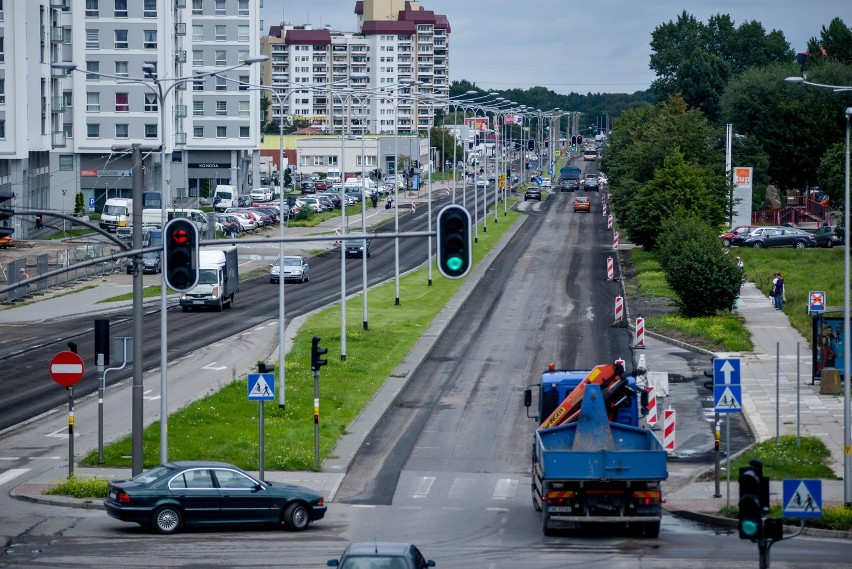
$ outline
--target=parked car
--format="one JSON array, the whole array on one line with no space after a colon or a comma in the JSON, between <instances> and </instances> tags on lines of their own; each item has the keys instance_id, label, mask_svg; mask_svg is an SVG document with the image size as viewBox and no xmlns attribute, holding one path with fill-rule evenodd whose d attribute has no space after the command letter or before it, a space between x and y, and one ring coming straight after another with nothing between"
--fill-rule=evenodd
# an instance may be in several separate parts
<instances>
[{"instance_id":1,"label":"parked car","mask_svg":"<svg viewBox=\"0 0 852 569\"><path fill-rule=\"evenodd\" d=\"M296 281L303 283L309 280L310 274L310 268L306 259L301 256L284 256L284 268L283 273L285 281ZM274 263L270 265L269 276L270 283L279 283L281 276L281 268L280 259L276 259Z\"/></svg>"},{"instance_id":2,"label":"parked car","mask_svg":"<svg viewBox=\"0 0 852 569\"><path fill-rule=\"evenodd\" d=\"M245 230L243 226L235 216L224 214L217 214L215 218L216 224L216 229L221 232L229 234L237 233Z\"/></svg>"},{"instance_id":3,"label":"parked car","mask_svg":"<svg viewBox=\"0 0 852 569\"><path fill-rule=\"evenodd\" d=\"M794 247L799 249L816 246L816 242L813 234L800 229L783 227L785 228L772 228L762 231L758 234L749 234L749 237L744 240L743 245L745 247L764 248L775 247Z\"/></svg>"},{"instance_id":4,"label":"parked car","mask_svg":"<svg viewBox=\"0 0 852 569\"><path fill-rule=\"evenodd\" d=\"M727 247L731 246L735 237L749 233L759 226L745 225L733 227L719 236L722 241L723 246Z\"/></svg>"},{"instance_id":5,"label":"parked car","mask_svg":"<svg viewBox=\"0 0 852 569\"><path fill-rule=\"evenodd\" d=\"M314 187L315 191L323 191L327 190L328 186L326 181L321 179L319 179L314 182Z\"/></svg>"},{"instance_id":6,"label":"parked car","mask_svg":"<svg viewBox=\"0 0 852 569\"><path fill-rule=\"evenodd\" d=\"M311 180L303 180L301 183L301 194L312 194L316 192L316 183Z\"/></svg>"},{"instance_id":7,"label":"parked car","mask_svg":"<svg viewBox=\"0 0 852 569\"><path fill-rule=\"evenodd\" d=\"M305 530L310 523L323 518L327 508L322 494L308 488L290 484L262 481L253 477L237 467L226 463L198 461L179 461L161 465L127 480L111 480L108 485L108 496L104 503L107 514L122 521L135 522L163 534L175 533L183 526L219 524L281 524L293 531Z\"/></svg>"},{"instance_id":8,"label":"parked car","mask_svg":"<svg viewBox=\"0 0 852 569\"><path fill-rule=\"evenodd\" d=\"M756 227L749 232L743 233L738 234L733 237L731 241L731 245L736 246L743 246L746 239L750 237L762 235L761 234L765 231L772 229L779 229L782 227L774 226L760 226Z\"/></svg>"},{"instance_id":9,"label":"parked car","mask_svg":"<svg viewBox=\"0 0 852 569\"><path fill-rule=\"evenodd\" d=\"M590 212L590 198L583 196L577 196L574 201L574 212L582 211L586 212Z\"/></svg>"},{"instance_id":10,"label":"parked car","mask_svg":"<svg viewBox=\"0 0 852 569\"><path fill-rule=\"evenodd\" d=\"M322 212L324 208L317 198L313 197L300 197L302 198L297 198L296 203L302 208L309 208L315 212Z\"/></svg>"},{"instance_id":11,"label":"parked car","mask_svg":"<svg viewBox=\"0 0 852 569\"><path fill-rule=\"evenodd\" d=\"M335 203L331 198L324 194L317 194L313 195L323 206L326 211L333 211L335 208Z\"/></svg>"},{"instance_id":12,"label":"parked car","mask_svg":"<svg viewBox=\"0 0 852 569\"><path fill-rule=\"evenodd\" d=\"M345 249L345 257L354 257L361 258L363 250L363 240L359 239L354 239L350 240L346 240ZM371 239L366 239L366 244L367 258L371 257Z\"/></svg>"},{"instance_id":13,"label":"parked car","mask_svg":"<svg viewBox=\"0 0 852 569\"><path fill-rule=\"evenodd\" d=\"M319 198L324 196L331 200L332 203L335 208L339 208L342 202L341 197L339 193L324 192L318 193L314 196Z\"/></svg>"},{"instance_id":14,"label":"parked car","mask_svg":"<svg viewBox=\"0 0 852 569\"><path fill-rule=\"evenodd\" d=\"M162 268L161 255L159 251L155 251L151 252L142 253L142 261L141 265L143 273L152 273L157 274L161 273ZM134 263L133 258L127 258L126 265L126 270L127 274L132 274L133 272Z\"/></svg>"},{"instance_id":15,"label":"parked car","mask_svg":"<svg viewBox=\"0 0 852 569\"><path fill-rule=\"evenodd\" d=\"M427 560L415 545L407 543L379 542L366 542L362 543L352 543L348 545L339 559L332 559L327 562L327 566L345 569L366 569L377 568L400 569L424 569L437 566L433 560Z\"/></svg>"},{"instance_id":16,"label":"parked car","mask_svg":"<svg viewBox=\"0 0 852 569\"><path fill-rule=\"evenodd\" d=\"M531 200L535 200L542 201L542 196L541 189L536 186L528 186L525 191L524 196L524 201Z\"/></svg>"},{"instance_id":17,"label":"parked car","mask_svg":"<svg viewBox=\"0 0 852 569\"><path fill-rule=\"evenodd\" d=\"M816 246L831 248L835 246L840 246L844 245L844 228L834 225L829 226L824 226L817 229L814 235Z\"/></svg>"}]
</instances>

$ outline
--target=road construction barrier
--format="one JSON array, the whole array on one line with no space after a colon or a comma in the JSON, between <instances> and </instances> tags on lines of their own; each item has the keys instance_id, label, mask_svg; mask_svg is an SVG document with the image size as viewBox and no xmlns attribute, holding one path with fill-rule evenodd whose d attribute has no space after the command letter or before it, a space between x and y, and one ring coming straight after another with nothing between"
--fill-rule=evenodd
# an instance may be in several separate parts
<instances>
[{"instance_id":1,"label":"road construction barrier","mask_svg":"<svg viewBox=\"0 0 852 569\"><path fill-rule=\"evenodd\" d=\"M649 386L646 388L648 395L648 413L646 419L647 424L652 426L657 424L657 406L656 391L653 386Z\"/></svg>"},{"instance_id":2,"label":"road construction barrier","mask_svg":"<svg viewBox=\"0 0 852 569\"><path fill-rule=\"evenodd\" d=\"M610 281L614 280L614 262L612 257L608 257L607 260L607 279Z\"/></svg>"},{"instance_id":3,"label":"road construction barrier","mask_svg":"<svg viewBox=\"0 0 852 569\"><path fill-rule=\"evenodd\" d=\"M613 250L617 250L618 249L619 235L617 231L613 233Z\"/></svg>"},{"instance_id":4,"label":"road construction barrier","mask_svg":"<svg viewBox=\"0 0 852 569\"><path fill-rule=\"evenodd\" d=\"M615 322L618 323L623 321L623 297L617 296L615 299Z\"/></svg>"},{"instance_id":5,"label":"road construction barrier","mask_svg":"<svg viewBox=\"0 0 852 569\"><path fill-rule=\"evenodd\" d=\"M664 411L664 440L663 444L664 448L668 454L673 454L675 450L675 434L676 412L670 407Z\"/></svg>"},{"instance_id":6,"label":"road construction barrier","mask_svg":"<svg viewBox=\"0 0 852 569\"><path fill-rule=\"evenodd\" d=\"M645 325L644 318L640 317L637 317L636 322L635 339L634 348L645 348Z\"/></svg>"},{"instance_id":7,"label":"road construction barrier","mask_svg":"<svg viewBox=\"0 0 852 569\"><path fill-rule=\"evenodd\" d=\"M613 224L613 218L611 214L607 216L607 228L608 230L612 230Z\"/></svg>"}]
</instances>

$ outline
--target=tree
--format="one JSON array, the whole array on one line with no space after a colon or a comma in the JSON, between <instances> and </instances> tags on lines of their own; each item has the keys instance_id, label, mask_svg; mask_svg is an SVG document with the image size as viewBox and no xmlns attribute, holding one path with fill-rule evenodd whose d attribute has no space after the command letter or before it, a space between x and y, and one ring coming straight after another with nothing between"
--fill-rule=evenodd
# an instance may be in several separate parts
<instances>
[{"instance_id":1,"label":"tree","mask_svg":"<svg viewBox=\"0 0 852 569\"><path fill-rule=\"evenodd\" d=\"M447 159L452 159L453 155L453 147L456 140L450 130L444 127L432 127L430 130L430 146L438 149L439 154ZM455 146L456 157L463 157L463 147L457 144ZM443 170L443 164L438 164L436 169Z\"/></svg>"},{"instance_id":2,"label":"tree","mask_svg":"<svg viewBox=\"0 0 852 569\"><path fill-rule=\"evenodd\" d=\"M713 316L720 310L730 310L739 293L742 280L742 275L733 258L725 253L713 225L689 215L678 215L670 218L663 223L659 241L659 260L665 274L666 281L678 297L677 303L684 316Z\"/></svg>"},{"instance_id":3,"label":"tree","mask_svg":"<svg viewBox=\"0 0 852 569\"><path fill-rule=\"evenodd\" d=\"M289 167L284 170L284 186L290 186L292 183L292 171Z\"/></svg>"},{"instance_id":4,"label":"tree","mask_svg":"<svg viewBox=\"0 0 852 569\"><path fill-rule=\"evenodd\" d=\"M829 23L828 27L822 26L820 38L813 37L808 41L807 50L809 62L818 65L826 61L833 61L852 66L852 29L845 25L841 18L836 17Z\"/></svg>"},{"instance_id":5,"label":"tree","mask_svg":"<svg viewBox=\"0 0 852 569\"><path fill-rule=\"evenodd\" d=\"M819 165L817 169L817 178L819 182L820 189L828 195L832 204L842 204L845 190L845 143L841 142L837 142L827 148L822 157Z\"/></svg>"}]
</instances>

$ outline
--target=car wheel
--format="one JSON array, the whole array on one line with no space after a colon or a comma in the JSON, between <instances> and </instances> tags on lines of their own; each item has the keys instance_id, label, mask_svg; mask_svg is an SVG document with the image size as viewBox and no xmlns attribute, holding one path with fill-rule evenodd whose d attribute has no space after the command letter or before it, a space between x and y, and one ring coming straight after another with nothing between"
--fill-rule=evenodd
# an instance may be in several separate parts
<instances>
[{"instance_id":1,"label":"car wheel","mask_svg":"<svg viewBox=\"0 0 852 569\"><path fill-rule=\"evenodd\" d=\"M182 523L182 515L179 509L174 506L163 506L155 511L152 517L152 525L157 532L161 534L173 534L179 529Z\"/></svg>"},{"instance_id":2,"label":"car wheel","mask_svg":"<svg viewBox=\"0 0 852 569\"><path fill-rule=\"evenodd\" d=\"M301 503L292 503L285 508L282 516L282 520L286 527L292 531L301 531L307 528L310 521L310 515L306 506Z\"/></svg>"},{"instance_id":3,"label":"car wheel","mask_svg":"<svg viewBox=\"0 0 852 569\"><path fill-rule=\"evenodd\" d=\"M722 240L722 242L723 246L726 247L726 248L731 246L731 242L730 239L726 239L728 238Z\"/></svg>"},{"instance_id":4,"label":"car wheel","mask_svg":"<svg viewBox=\"0 0 852 569\"><path fill-rule=\"evenodd\" d=\"M754 248L763 248L763 243L760 241L755 241L752 246Z\"/></svg>"},{"instance_id":5,"label":"car wheel","mask_svg":"<svg viewBox=\"0 0 852 569\"><path fill-rule=\"evenodd\" d=\"M806 247L806 243L803 241L797 241L795 245L795 248L799 249L803 249Z\"/></svg>"},{"instance_id":6,"label":"car wheel","mask_svg":"<svg viewBox=\"0 0 852 569\"><path fill-rule=\"evenodd\" d=\"M834 243L833 240L829 239L826 244L827 249L828 248L832 248L834 247Z\"/></svg>"}]
</instances>

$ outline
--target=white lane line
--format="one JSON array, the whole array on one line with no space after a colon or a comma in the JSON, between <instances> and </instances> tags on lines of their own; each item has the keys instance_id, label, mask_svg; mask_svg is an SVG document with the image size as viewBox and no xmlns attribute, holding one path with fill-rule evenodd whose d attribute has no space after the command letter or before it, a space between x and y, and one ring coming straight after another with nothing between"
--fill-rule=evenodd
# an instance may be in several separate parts
<instances>
[{"instance_id":1,"label":"white lane line","mask_svg":"<svg viewBox=\"0 0 852 569\"><path fill-rule=\"evenodd\" d=\"M11 469L7 471L0 474L0 486L8 482L29 471L29 469Z\"/></svg>"}]
</instances>

